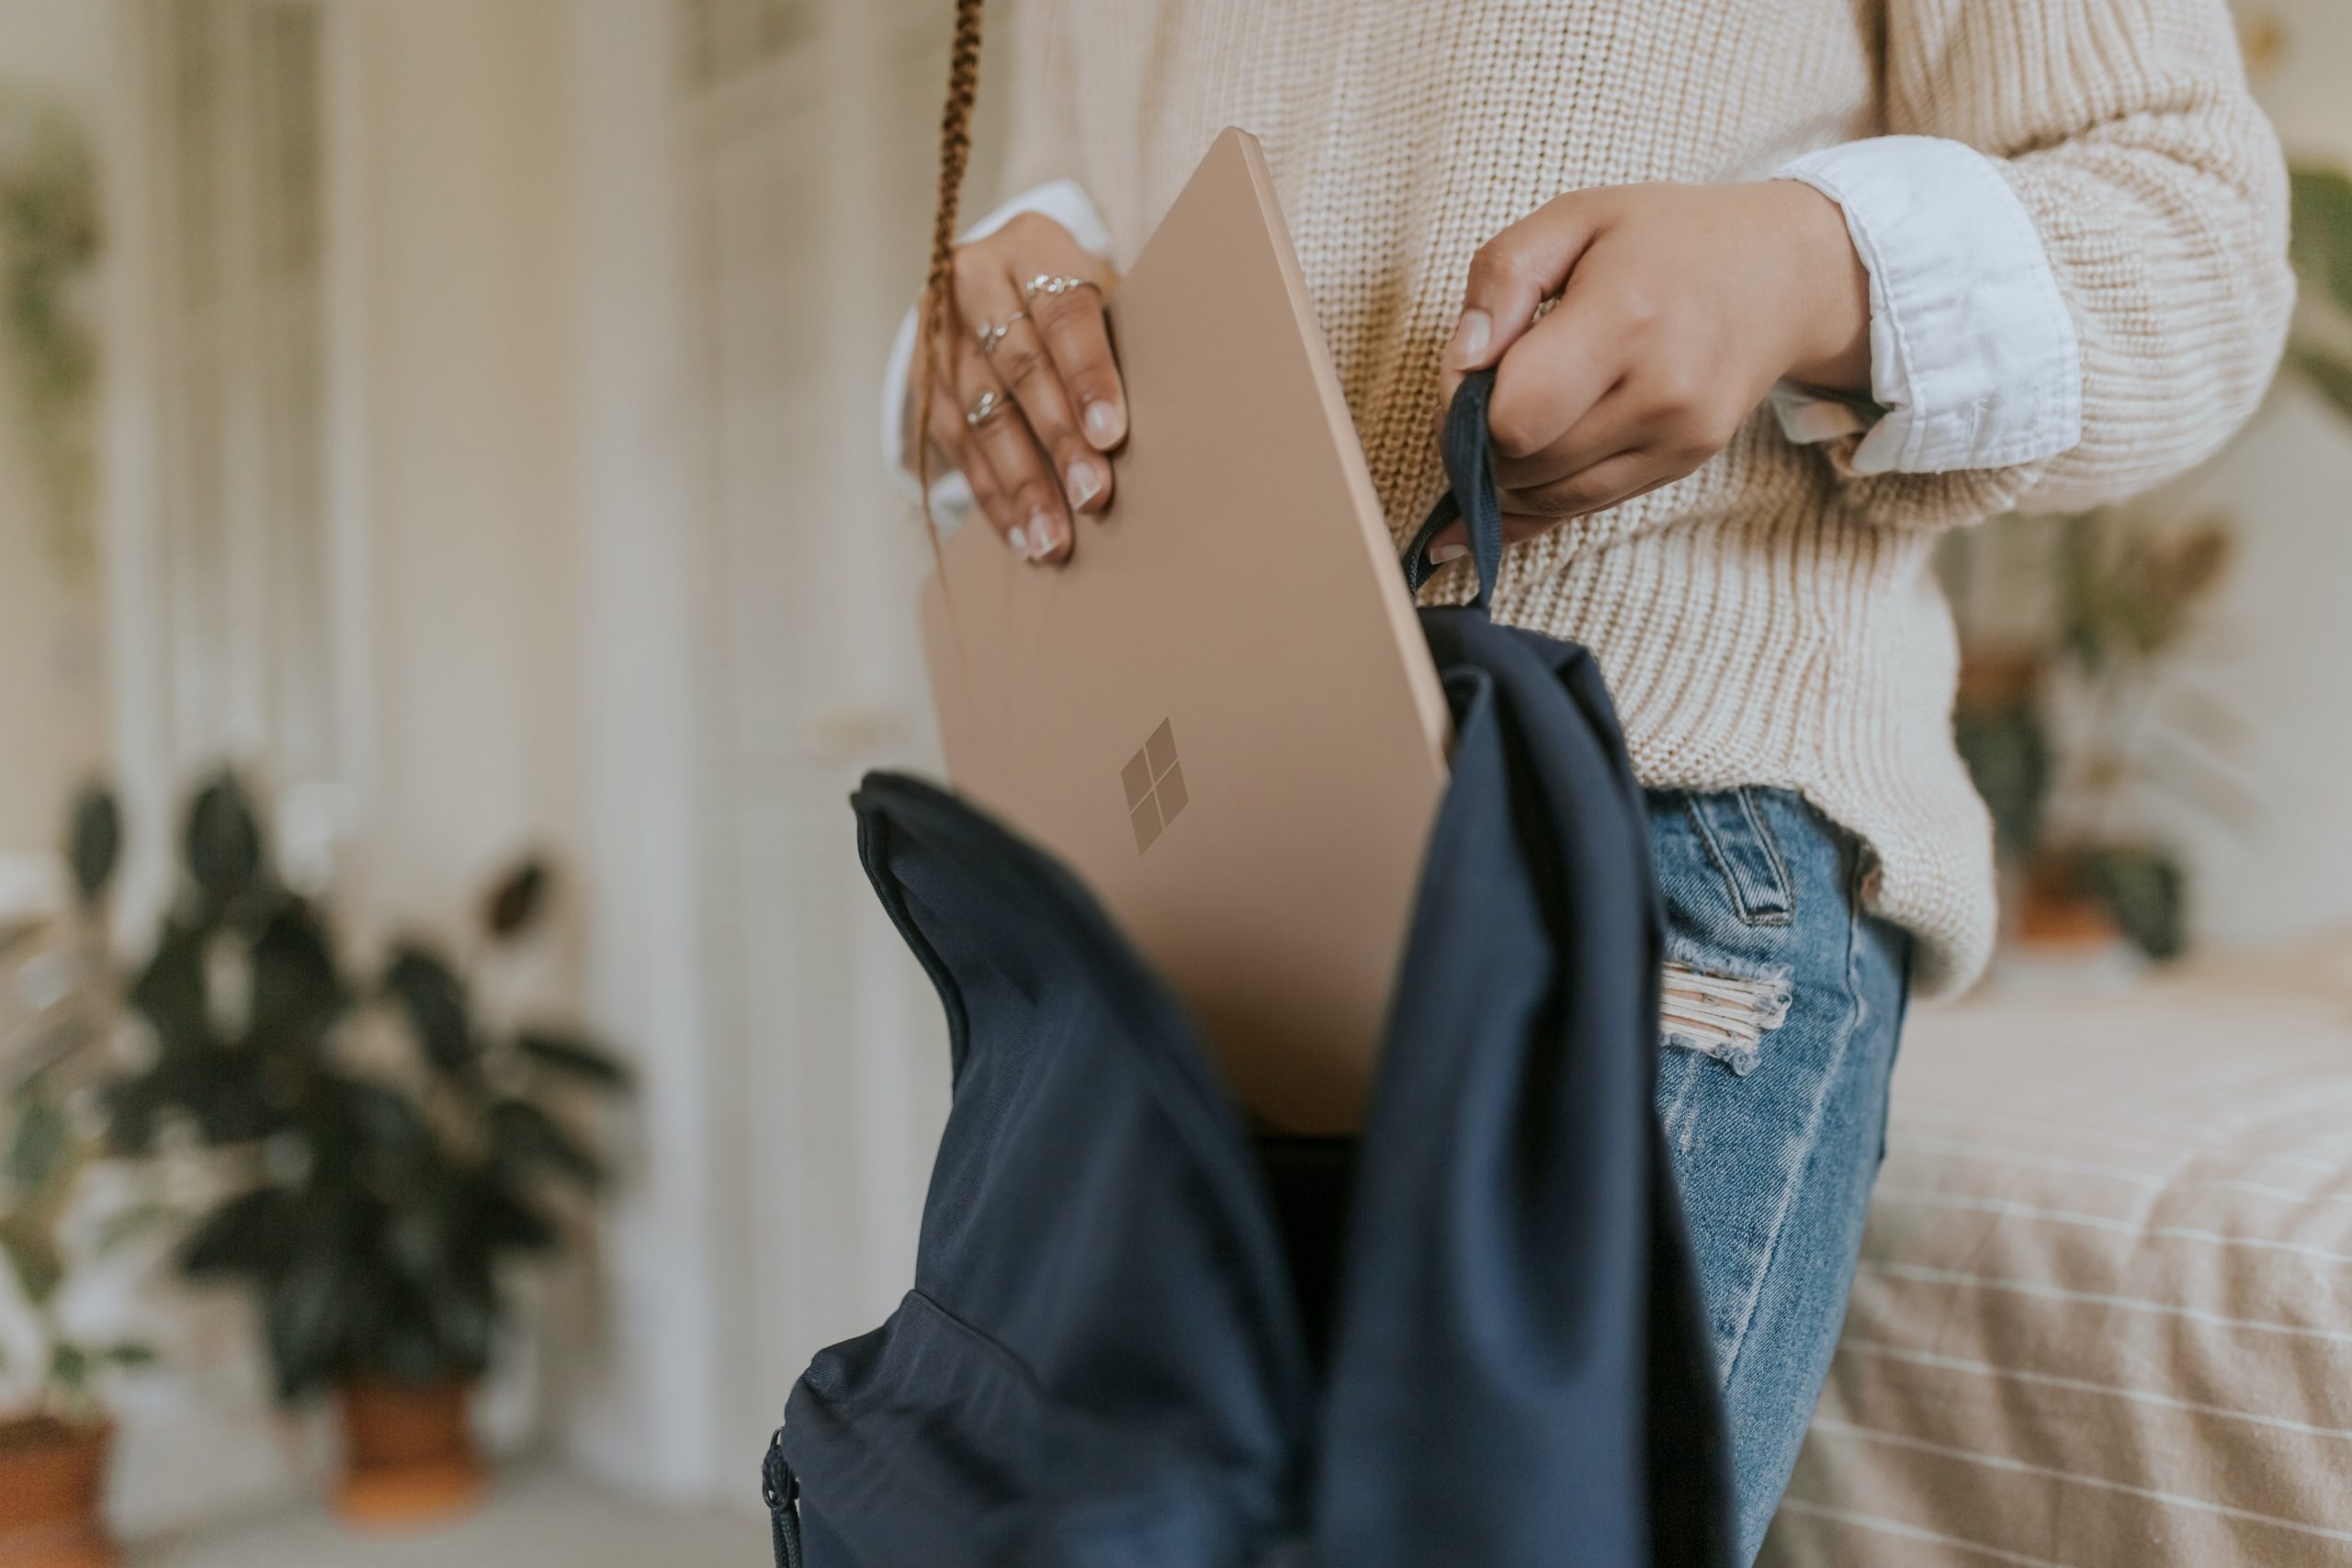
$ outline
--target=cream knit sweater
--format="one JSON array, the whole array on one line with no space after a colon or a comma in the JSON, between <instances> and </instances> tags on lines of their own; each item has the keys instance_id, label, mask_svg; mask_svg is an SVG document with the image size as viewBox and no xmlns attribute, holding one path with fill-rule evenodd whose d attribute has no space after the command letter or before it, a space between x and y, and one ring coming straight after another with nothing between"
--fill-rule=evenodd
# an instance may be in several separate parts
<instances>
[{"instance_id":1,"label":"cream knit sweater","mask_svg":"<svg viewBox=\"0 0 2352 1568\"><path fill-rule=\"evenodd\" d=\"M1023 0L1012 28L990 41L984 94L1012 115L1006 188L1074 177L1100 206L1125 266L1219 129L1237 123L1262 139L1386 515L1401 537L1444 488L1432 434L1442 352L1454 326L1469 258L1488 237L1563 190L1642 181L1714 182L1760 177L1816 147L1898 131L1952 138L1994 156L2038 228L2081 342L2084 439L2064 456L2019 467L1941 475L1857 475L1843 463L1853 446L1796 447L1760 414L1725 452L1683 481L1513 548L1504 566L1496 615L1590 647L1611 683L1639 776L1653 787L1791 786L1871 846L1872 908L1920 939L1914 979L1926 994L1962 986L1982 968L1996 932L1989 825L1952 747L1955 635L1929 561L1939 531L2007 509L2075 509L2126 496L2205 458L2247 417L2275 367L2293 290L2284 258L2285 179L2274 136L2249 99L2223 0ZM1466 594L1460 565L1430 585L1433 602Z\"/></svg>"}]
</instances>

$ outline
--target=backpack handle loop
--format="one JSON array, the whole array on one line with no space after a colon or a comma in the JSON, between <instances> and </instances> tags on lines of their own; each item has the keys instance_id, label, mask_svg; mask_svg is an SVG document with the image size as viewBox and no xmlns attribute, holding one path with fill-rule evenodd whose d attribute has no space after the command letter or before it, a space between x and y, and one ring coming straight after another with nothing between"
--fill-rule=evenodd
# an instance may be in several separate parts
<instances>
[{"instance_id":1,"label":"backpack handle loop","mask_svg":"<svg viewBox=\"0 0 2352 1568\"><path fill-rule=\"evenodd\" d=\"M1457 520L1463 521L1476 565L1479 589L1469 606L1488 611L1498 574L1504 543L1500 502L1493 471L1487 428L1487 414L1496 372L1487 369L1471 373L1461 384L1449 408L1442 441L1442 452L1450 484L1404 553L1402 564L1408 588L1417 593L1437 570L1428 555L1435 536Z\"/></svg>"}]
</instances>

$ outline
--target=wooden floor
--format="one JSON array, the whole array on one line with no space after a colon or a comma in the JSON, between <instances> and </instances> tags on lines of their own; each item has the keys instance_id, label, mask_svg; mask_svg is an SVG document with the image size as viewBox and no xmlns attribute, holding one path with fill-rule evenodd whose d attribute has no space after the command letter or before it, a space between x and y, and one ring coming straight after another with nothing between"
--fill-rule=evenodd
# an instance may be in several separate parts
<instances>
[{"instance_id":1,"label":"wooden floor","mask_svg":"<svg viewBox=\"0 0 2352 1568\"><path fill-rule=\"evenodd\" d=\"M481 1513L453 1529L401 1540L356 1538L318 1509L132 1546L127 1568L764 1568L772 1560L766 1526L749 1513L684 1514L628 1502L554 1471L527 1471L502 1475L498 1493Z\"/></svg>"}]
</instances>

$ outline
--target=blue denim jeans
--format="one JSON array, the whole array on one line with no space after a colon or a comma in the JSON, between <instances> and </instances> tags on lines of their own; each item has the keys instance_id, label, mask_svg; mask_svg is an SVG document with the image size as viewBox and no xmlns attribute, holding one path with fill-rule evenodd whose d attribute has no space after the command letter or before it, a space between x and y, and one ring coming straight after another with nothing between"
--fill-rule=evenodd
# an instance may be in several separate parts
<instances>
[{"instance_id":1,"label":"blue denim jeans","mask_svg":"<svg viewBox=\"0 0 2352 1568\"><path fill-rule=\"evenodd\" d=\"M1657 1107L1673 1156L1706 1302L1729 1423L1740 1517L1741 1562L1753 1560L1792 1472L1840 1331L1883 1141L1888 1087L1906 996L1907 935L1863 910L1864 848L1790 791L1746 788L1711 794L1650 792L1651 847L1668 923L1667 1024L1657 1081Z\"/></svg>"}]
</instances>

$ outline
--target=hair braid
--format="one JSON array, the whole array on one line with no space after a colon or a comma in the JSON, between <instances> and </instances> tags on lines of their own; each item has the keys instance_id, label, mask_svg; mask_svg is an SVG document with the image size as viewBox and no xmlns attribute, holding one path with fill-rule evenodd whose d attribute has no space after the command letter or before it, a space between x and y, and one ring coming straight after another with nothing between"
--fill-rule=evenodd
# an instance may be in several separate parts
<instances>
[{"instance_id":1,"label":"hair braid","mask_svg":"<svg viewBox=\"0 0 2352 1568\"><path fill-rule=\"evenodd\" d=\"M939 375L934 361L934 347L949 330L954 310L952 288L958 211L971 150L970 124L977 98L983 0L956 0L955 28L947 90L941 122L939 182L929 272L922 305L916 362L920 381L913 438L917 446L917 468L926 524L933 524L930 496L932 475L930 423Z\"/></svg>"}]
</instances>

